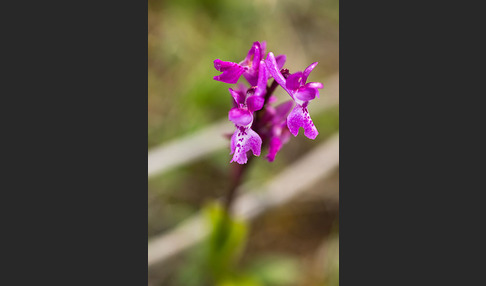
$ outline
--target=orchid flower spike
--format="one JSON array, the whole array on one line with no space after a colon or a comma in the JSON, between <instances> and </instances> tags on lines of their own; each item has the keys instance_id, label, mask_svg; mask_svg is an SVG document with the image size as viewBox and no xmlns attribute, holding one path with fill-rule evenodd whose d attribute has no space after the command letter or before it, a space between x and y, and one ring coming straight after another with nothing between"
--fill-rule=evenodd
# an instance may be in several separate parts
<instances>
[{"instance_id":1,"label":"orchid flower spike","mask_svg":"<svg viewBox=\"0 0 486 286\"><path fill-rule=\"evenodd\" d=\"M302 72L291 73L286 79L282 74L274 56L270 51L265 62L268 71L275 80L290 96L297 104L290 113L287 118L287 124L290 131L294 136L298 136L300 126L304 128L304 135L311 139L315 139L318 134L318 132L309 114L307 107L310 101L319 96L319 92L318 89L323 89L323 84L319 82L311 82L307 83L307 79L310 73L318 63L316 62L310 65Z\"/></svg>"}]
</instances>

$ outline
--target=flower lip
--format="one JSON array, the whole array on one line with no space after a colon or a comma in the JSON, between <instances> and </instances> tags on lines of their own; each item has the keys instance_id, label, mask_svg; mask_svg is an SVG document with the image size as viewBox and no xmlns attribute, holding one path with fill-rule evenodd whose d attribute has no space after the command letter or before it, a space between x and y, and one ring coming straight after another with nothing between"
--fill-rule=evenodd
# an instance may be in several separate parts
<instances>
[{"instance_id":1,"label":"flower lip","mask_svg":"<svg viewBox=\"0 0 486 286\"><path fill-rule=\"evenodd\" d=\"M248 160L246 153L251 150L255 156L260 156L261 152L262 139L255 131L250 128L238 127L231 139L231 153L229 154L234 154L232 160L229 162L236 162L239 164L246 164Z\"/></svg>"},{"instance_id":2,"label":"flower lip","mask_svg":"<svg viewBox=\"0 0 486 286\"><path fill-rule=\"evenodd\" d=\"M295 136L298 136L299 128L302 127L304 128L304 134L307 138L311 139L315 139L318 134L318 132L308 112L307 108L299 105L296 105L287 118L287 125L291 133Z\"/></svg>"}]
</instances>

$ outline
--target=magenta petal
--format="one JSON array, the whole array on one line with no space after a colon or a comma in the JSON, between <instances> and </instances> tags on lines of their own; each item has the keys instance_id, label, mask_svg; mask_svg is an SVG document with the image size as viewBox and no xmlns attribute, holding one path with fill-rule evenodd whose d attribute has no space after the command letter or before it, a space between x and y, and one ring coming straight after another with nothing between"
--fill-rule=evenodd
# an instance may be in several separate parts
<instances>
[{"instance_id":1,"label":"magenta petal","mask_svg":"<svg viewBox=\"0 0 486 286\"><path fill-rule=\"evenodd\" d=\"M231 62L227 62L216 59L214 62L214 67L219 71L223 72L220 76L216 76L212 79L219 81L232 84L236 83L240 77L247 69L248 68L243 67L238 64Z\"/></svg>"},{"instance_id":2,"label":"magenta petal","mask_svg":"<svg viewBox=\"0 0 486 286\"><path fill-rule=\"evenodd\" d=\"M310 82L306 84L306 86L311 88L320 89L324 88L323 84L319 82Z\"/></svg>"},{"instance_id":3,"label":"magenta petal","mask_svg":"<svg viewBox=\"0 0 486 286\"><path fill-rule=\"evenodd\" d=\"M287 114L291 109L293 105L293 101L291 100L284 102L279 105L275 108L276 112L276 117L281 118L282 118L287 115Z\"/></svg>"},{"instance_id":4,"label":"magenta petal","mask_svg":"<svg viewBox=\"0 0 486 286\"><path fill-rule=\"evenodd\" d=\"M267 69L265 65L263 60L260 62L258 80L257 87L255 91L255 96L261 96L261 97L265 96L266 92L268 78L267 73Z\"/></svg>"},{"instance_id":5,"label":"magenta petal","mask_svg":"<svg viewBox=\"0 0 486 286\"><path fill-rule=\"evenodd\" d=\"M303 113L302 108L300 105L296 105L290 114L288 115L287 120L287 125L288 127L290 132L295 136L297 136L300 127L303 126Z\"/></svg>"},{"instance_id":6,"label":"magenta petal","mask_svg":"<svg viewBox=\"0 0 486 286\"><path fill-rule=\"evenodd\" d=\"M261 54L263 58L266 53L266 43L267 42L264 41L260 42L261 50Z\"/></svg>"},{"instance_id":7,"label":"magenta petal","mask_svg":"<svg viewBox=\"0 0 486 286\"><path fill-rule=\"evenodd\" d=\"M318 82L310 82L305 85L305 86L311 88L315 89L316 93L316 97L320 98L319 91L318 89L322 89L324 87L322 83Z\"/></svg>"},{"instance_id":8,"label":"magenta petal","mask_svg":"<svg viewBox=\"0 0 486 286\"><path fill-rule=\"evenodd\" d=\"M279 55L274 59L276 59L276 63L279 70L282 69L286 61L286 55Z\"/></svg>"},{"instance_id":9,"label":"magenta petal","mask_svg":"<svg viewBox=\"0 0 486 286\"><path fill-rule=\"evenodd\" d=\"M243 73L243 75L248 82L251 86L256 86L258 82L258 73L251 70L250 70L247 72Z\"/></svg>"},{"instance_id":10,"label":"magenta petal","mask_svg":"<svg viewBox=\"0 0 486 286\"><path fill-rule=\"evenodd\" d=\"M300 127L304 127L304 135L310 139L315 139L318 134L318 131L313 123L306 107L303 107L299 105L296 105L287 118L287 124L290 131L294 136L297 136Z\"/></svg>"},{"instance_id":11,"label":"magenta petal","mask_svg":"<svg viewBox=\"0 0 486 286\"><path fill-rule=\"evenodd\" d=\"M231 88L229 88L230 93L234 99L237 104L244 104L245 102L245 95L241 92L235 91Z\"/></svg>"},{"instance_id":12,"label":"magenta petal","mask_svg":"<svg viewBox=\"0 0 486 286\"><path fill-rule=\"evenodd\" d=\"M275 58L272 52L271 51L268 55L266 60L265 61L266 66L268 71L277 82L278 83L283 87L287 86L286 85L286 81L282 74L280 72L278 68L276 63Z\"/></svg>"},{"instance_id":13,"label":"magenta petal","mask_svg":"<svg viewBox=\"0 0 486 286\"><path fill-rule=\"evenodd\" d=\"M236 63L222 61L219 59L217 59L213 61L215 69L218 71L222 72L227 69L233 66Z\"/></svg>"},{"instance_id":14,"label":"magenta petal","mask_svg":"<svg viewBox=\"0 0 486 286\"><path fill-rule=\"evenodd\" d=\"M229 111L228 118L228 119L234 123L234 124L244 126L248 125L253 121L253 117L251 112L245 109L239 108L233 108Z\"/></svg>"},{"instance_id":15,"label":"magenta petal","mask_svg":"<svg viewBox=\"0 0 486 286\"><path fill-rule=\"evenodd\" d=\"M266 61L265 59L265 64L267 68L267 70L282 88L293 98L292 95L291 91L287 89L286 84L286 80L280 72L280 69L278 69L276 61L274 56L272 52L271 51L268 55Z\"/></svg>"},{"instance_id":16,"label":"magenta petal","mask_svg":"<svg viewBox=\"0 0 486 286\"><path fill-rule=\"evenodd\" d=\"M254 47L255 47L253 60L251 69L252 68L253 70L257 70L259 69L260 61L262 58L262 51L261 46L259 42L254 42Z\"/></svg>"},{"instance_id":17,"label":"magenta petal","mask_svg":"<svg viewBox=\"0 0 486 286\"><path fill-rule=\"evenodd\" d=\"M256 132L251 129L248 129L248 134L247 145L252 151L255 156L259 156L261 152L261 148L262 142L261 138Z\"/></svg>"},{"instance_id":18,"label":"magenta petal","mask_svg":"<svg viewBox=\"0 0 486 286\"><path fill-rule=\"evenodd\" d=\"M230 150L231 150L230 154L233 154L235 152L236 148L236 143L237 145L236 140L237 142L236 137L238 130L238 128L233 134L231 137Z\"/></svg>"},{"instance_id":19,"label":"magenta petal","mask_svg":"<svg viewBox=\"0 0 486 286\"><path fill-rule=\"evenodd\" d=\"M281 133L280 138L282 144L285 144L290 140L291 134L285 121L283 124Z\"/></svg>"},{"instance_id":20,"label":"magenta petal","mask_svg":"<svg viewBox=\"0 0 486 286\"><path fill-rule=\"evenodd\" d=\"M302 72L299 71L287 77L286 83L286 87L290 90L297 90L301 85Z\"/></svg>"},{"instance_id":21,"label":"magenta petal","mask_svg":"<svg viewBox=\"0 0 486 286\"><path fill-rule=\"evenodd\" d=\"M261 46L259 42L254 42L245 59L241 64L245 65L243 66L248 66L247 70L243 75L250 84L252 86L256 86L258 81L258 75L260 63L260 61L262 57L262 51Z\"/></svg>"},{"instance_id":22,"label":"magenta petal","mask_svg":"<svg viewBox=\"0 0 486 286\"><path fill-rule=\"evenodd\" d=\"M313 63L306 68L303 73L302 82L304 85L306 82L308 77L311 72L315 67L318 63L319 62L315 62Z\"/></svg>"},{"instance_id":23,"label":"magenta petal","mask_svg":"<svg viewBox=\"0 0 486 286\"><path fill-rule=\"evenodd\" d=\"M261 152L261 147L262 141L260 137L256 132L249 128L239 127L238 128L233 136L231 145L233 149L231 153L234 153L232 160L229 162L236 162L240 164L246 164L248 160L246 153L251 150L255 156L259 156Z\"/></svg>"},{"instance_id":24,"label":"magenta petal","mask_svg":"<svg viewBox=\"0 0 486 286\"><path fill-rule=\"evenodd\" d=\"M308 101L313 100L316 96L316 89L303 87L304 88L299 88L294 94L295 98L296 98L303 101Z\"/></svg>"},{"instance_id":25,"label":"magenta petal","mask_svg":"<svg viewBox=\"0 0 486 286\"><path fill-rule=\"evenodd\" d=\"M272 137L269 143L269 152L267 156L265 157L267 158L269 162L273 162L275 158L276 155L281 148L282 147L282 143L278 137Z\"/></svg>"},{"instance_id":26,"label":"magenta petal","mask_svg":"<svg viewBox=\"0 0 486 286\"><path fill-rule=\"evenodd\" d=\"M271 95L269 98L267 103L274 103L278 101L278 99L275 95Z\"/></svg>"},{"instance_id":27,"label":"magenta petal","mask_svg":"<svg viewBox=\"0 0 486 286\"><path fill-rule=\"evenodd\" d=\"M272 123L272 126L275 120L274 115L275 117L275 108L269 105L267 105L265 111L259 120L259 123L263 126L267 125L268 123ZM265 129L264 131L266 131Z\"/></svg>"},{"instance_id":28,"label":"magenta petal","mask_svg":"<svg viewBox=\"0 0 486 286\"><path fill-rule=\"evenodd\" d=\"M244 60L239 64L249 65L249 64L251 60L254 55L255 51L255 44L253 44Z\"/></svg>"},{"instance_id":29,"label":"magenta petal","mask_svg":"<svg viewBox=\"0 0 486 286\"><path fill-rule=\"evenodd\" d=\"M251 96L247 98L247 106L249 111L251 112L256 111L262 109L262 108L264 104L264 98L259 96Z\"/></svg>"},{"instance_id":30,"label":"magenta petal","mask_svg":"<svg viewBox=\"0 0 486 286\"><path fill-rule=\"evenodd\" d=\"M259 42L258 41L253 43L244 61L245 64L248 65L253 65L251 64L255 63L255 59L257 58L259 59L257 61L258 65L261 58L261 46ZM259 66L255 67L258 68L258 67Z\"/></svg>"}]
</instances>

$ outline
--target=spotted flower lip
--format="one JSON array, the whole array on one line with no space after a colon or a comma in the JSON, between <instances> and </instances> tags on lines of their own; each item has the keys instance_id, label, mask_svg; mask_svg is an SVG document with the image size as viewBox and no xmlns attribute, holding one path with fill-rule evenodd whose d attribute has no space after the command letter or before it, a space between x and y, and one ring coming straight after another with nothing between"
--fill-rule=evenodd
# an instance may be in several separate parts
<instances>
[{"instance_id":1,"label":"spotted flower lip","mask_svg":"<svg viewBox=\"0 0 486 286\"><path fill-rule=\"evenodd\" d=\"M318 82L311 82L307 83L307 79L311 72L317 64L317 62L315 62L310 65L301 73L300 71L290 75L286 78L281 73L274 55L270 51L265 62L268 71L275 80L290 96L297 104L290 113L287 118L287 125L291 133L297 137L300 127L304 127L304 135L311 139L315 139L319 133L312 121L307 108L309 102L319 96L319 92L318 89L323 89L323 84Z\"/></svg>"},{"instance_id":2,"label":"spotted flower lip","mask_svg":"<svg viewBox=\"0 0 486 286\"><path fill-rule=\"evenodd\" d=\"M258 133L251 129L253 121L253 116L251 111L247 107L243 106L238 108L234 108L230 110L228 116L229 120L235 124L236 129L234 133L231 138L231 150L230 154L234 154L232 160L229 162L236 162L240 164L246 164L248 160L247 156L247 152L251 150L254 156L260 156L261 150L262 140Z\"/></svg>"},{"instance_id":3,"label":"spotted flower lip","mask_svg":"<svg viewBox=\"0 0 486 286\"><path fill-rule=\"evenodd\" d=\"M287 125L291 133L295 136L298 136L299 128L302 127L304 128L304 134L307 138L311 139L315 139L317 137L318 133L317 129L313 123L308 111L307 106L302 106L297 104L290 113L287 118Z\"/></svg>"},{"instance_id":4,"label":"spotted flower lip","mask_svg":"<svg viewBox=\"0 0 486 286\"><path fill-rule=\"evenodd\" d=\"M233 154L233 159L229 162L236 162L240 164L246 164L248 161L247 152L251 150L254 156L260 156L261 152L262 139L255 131L248 127L238 126L237 125L237 129L233 135L231 139L231 154Z\"/></svg>"},{"instance_id":5,"label":"spotted flower lip","mask_svg":"<svg viewBox=\"0 0 486 286\"><path fill-rule=\"evenodd\" d=\"M247 156L247 152L251 150L254 156L260 156L262 141L260 135L251 129L253 122L253 112L262 108L264 103L264 98L260 95L261 92L257 86L246 90L244 86L240 86L236 91L229 87L229 91L235 100L236 106L229 111L228 115L228 119L235 124L236 129L231 139L231 154L233 154L233 159L229 162L236 162L240 164L246 164L248 160ZM262 78L266 76L262 69L266 69L263 64L259 67ZM265 79L265 87L266 83L267 79Z\"/></svg>"}]
</instances>

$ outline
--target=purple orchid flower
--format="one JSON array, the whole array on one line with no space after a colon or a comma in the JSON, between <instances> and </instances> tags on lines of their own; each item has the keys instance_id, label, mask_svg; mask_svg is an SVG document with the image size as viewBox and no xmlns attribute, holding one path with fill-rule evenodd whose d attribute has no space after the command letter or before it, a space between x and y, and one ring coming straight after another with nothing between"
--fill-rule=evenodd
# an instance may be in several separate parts
<instances>
[{"instance_id":1,"label":"purple orchid flower","mask_svg":"<svg viewBox=\"0 0 486 286\"><path fill-rule=\"evenodd\" d=\"M256 96L242 97L240 92L236 92L229 88L229 90L236 102L238 106L231 109L228 115L228 119L234 123L236 127L236 130L231 138L231 154L234 154L230 163L235 161L240 164L246 164L248 160L246 153L251 150L255 156L260 156L262 141L259 135L253 130L251 128L253 121L253 117L254 105L251 103L255 101Z\"/></svg>"},{"instance_id":2,"label":"purple orchid flower","mask_svg":"<svg viewBox=\"0 0 486 286\"><path fill-rule=\"evenodd\" d=\"M262 139L251 127L253 123L253 112L262 109L264 102L264 97L266 93L266 87L268 79L266 68L263 60L259 63L258 80L257 85L246 90L245 86L241 84L236 91L230 88L228 88L235 101L236 106L229 111L228 119L234 123L236 127L236 131L231 138L231 154L234 154L230 163L235 161L240 164L246 164L248 160L247 156L247 152L251 150L255 156L259 156L261 152Z\"/></svg>"},{"instance_id":3,"label":"purple orchid flower","mask_svg":"<svg viewBox=\"0 0 486 286\"><path fill-rule=\"evenodd\" d=\"M294 136L297 136L300 127L304 127L304 135L311 139L315 139L318 134L318 132L310 116L307 108L309 101L313 100L315 97L319 97L319 93L318 89L323 89L323 84L318 82L311 82L307 83L307 79L310 73L318 63L316 62L310 65L302 72L299 72L289 75L286 79L282 74L274 56L270 51L265 62L268 71L277 82L290 96L297 104L287 117L287 124L290 131Z\"/></svg>"},{"instance_id":4,"label":"purple orchid flower","mask_svg":"<svg viewBox=\"0 0 486 286\"><path fill-rule=\"evenodd\" d=\"M276 155L284 144L288 142L290 138L290 132L287 125L286 117L293 105L293 101L287 101L274 108L270 106L267 109L268 118L271 127L268 138L269 138L269 152L266 157L269 162L274 161Z\"/></svg>"},{"instance_id":5,"label":"purple orchid flower","mask_svg":"<svg viewBox=\"0 0 486 286\"><path fill-rule=\"evenodd\" d=\"M246 57L242 62L238 63L223 61L219 59L214 60L214 65L215 69L223 73L213 78L215 80L231 84L237 83L242 74L252 87L258 85L259 72L259 68L261 61L264 57L266 48L266 42L259 43L258 41L253 43ZM278 55L276 61L280 69L284 64L286 60L286 55Z\"/></svg>"}]
</instances>

